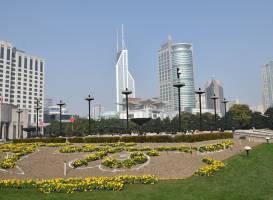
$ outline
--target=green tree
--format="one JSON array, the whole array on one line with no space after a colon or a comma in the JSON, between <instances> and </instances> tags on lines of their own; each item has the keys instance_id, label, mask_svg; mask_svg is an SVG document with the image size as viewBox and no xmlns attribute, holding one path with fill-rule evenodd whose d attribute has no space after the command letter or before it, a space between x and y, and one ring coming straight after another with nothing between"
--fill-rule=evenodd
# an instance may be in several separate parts
<instances>
[{"instance_id":1,"label":"green tree","mask_svg":"<svg viewBox=\"0 0 273 200\"><path fill-rule=\"evenodd\" d=\"M264 114L266 116L267 120L267 127L271 129L273 129L273 107L269 107L271 108L268 108Z\"/></svg>"},{"instance_id":2,"label":"green tree","mask_svg":"<svg viewBox=\"0 0 273 200\"><path fill-rule=\"evenodd\" d=\"M228 122L229 122L228 124L237 129L243 129L250 128L250 125L252 114L251 110L250 110L248 105L240 104L236 104L231 107L227 113Z\"/></svg>"}]
</instances>

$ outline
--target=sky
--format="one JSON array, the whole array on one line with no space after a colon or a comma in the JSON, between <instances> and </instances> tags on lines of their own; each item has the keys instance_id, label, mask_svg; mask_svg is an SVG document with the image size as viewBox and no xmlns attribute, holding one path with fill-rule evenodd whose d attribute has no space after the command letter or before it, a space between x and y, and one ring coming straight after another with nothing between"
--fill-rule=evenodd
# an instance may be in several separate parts
<instances>
[{"instance_id":1,"label":"sky","mask_svg":"<svg viewBox=\"0 0 273 200\"><path fill-rule=\"evenodd\" d=\"M229 100L238 99L242 102L251 105L261 104L262 97L261 66L273 59L273 1L267 0L191 0L172 0L168 1L150 0L126 1L121 0L109 1L103 0L97 1L93 0L0 0L0 40L9 41L16 47L31 54L43 57L46 61L46 78L45 83L46 97L53 98L55 102L62 100L67 104L70 112L82 115L87 115L87 103L83 100L89 93L95 97L94 103L100 103L107 110L115 110L115 72L116 50L116 30L124 24L125 41L129 56L129 69L134 77L136 84L136 96L144 98L159 97L159 90L157 52L161 45L167 41L170 34L174 42L192 43L194 68L195 88L204 87L206 81L214 77L222 82L225 97Z\"/></svg>"}]
</instances>

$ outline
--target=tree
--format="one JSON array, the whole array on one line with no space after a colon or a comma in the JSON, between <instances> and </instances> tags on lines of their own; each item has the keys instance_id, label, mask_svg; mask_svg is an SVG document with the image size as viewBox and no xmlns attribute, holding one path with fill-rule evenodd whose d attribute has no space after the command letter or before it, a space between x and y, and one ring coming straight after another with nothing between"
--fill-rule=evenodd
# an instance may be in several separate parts
<instances>
[{"instance_id":1,"label":"tree","mask_svg":"<svg viewBox=\"0 0 273 200\"><path fill-rule=\"evenodd\" d=\"M266 116L267 120L267 127L271 129L273 129L273 107L269 107L271 108L268 108L264 114Z\"/></svg>"},{"instance_id":2,"label":"tree","mask_svg":"<svg viewBox=\"0 0 273 200\"><path fill-rule=\"evenodd\" d=\"M249 105L237 104L231 107L227 113L227 116L229 124L230 125L235 128L238 129L242 129L249 128L250 126L251 119L252 115L252 113L248 106Z\"/></svg>"}]
</instances>

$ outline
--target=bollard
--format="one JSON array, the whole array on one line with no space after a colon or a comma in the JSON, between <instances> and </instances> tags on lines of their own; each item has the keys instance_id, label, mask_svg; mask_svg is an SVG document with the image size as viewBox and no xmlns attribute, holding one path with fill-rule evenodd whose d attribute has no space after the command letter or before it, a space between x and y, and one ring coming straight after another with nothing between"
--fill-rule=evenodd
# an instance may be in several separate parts
<instances>
[{"instance_id":1,"label":"bollard","mask_svg":"<svg viewBox=\"0 0 273 200\"><path fill-rule=\"evenodd\" d=\"M267 142L268 145L269 143L270 138L268 137L265 138Z\"/></svg>"},{"instance_id":2,"label":"bollard","mask_svg":"<svg viewBox=\"0 0 273 200\"><path fill-rule=\"evenodd\" d=\"M64 163L64 176L66 177L67 172L67 168L66 161Z\"/></svg>"}]
</instances>

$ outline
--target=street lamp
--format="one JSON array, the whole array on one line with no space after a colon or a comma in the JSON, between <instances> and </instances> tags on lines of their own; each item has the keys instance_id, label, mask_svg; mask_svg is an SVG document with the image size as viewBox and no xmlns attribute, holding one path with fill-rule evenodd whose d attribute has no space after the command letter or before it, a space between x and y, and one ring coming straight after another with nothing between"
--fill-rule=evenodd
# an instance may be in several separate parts
<instances>
[{"instance_id":1,"label":"street lamp","mask_svg":"<svg viewBox=\"0 0 273 200\"><path fill-rule=\"evenodd\" d=\"M20 117L20 116L23 111L23 109L22 111L19 107L17 111L16 111L18 114L18 139L20 137L21 140L23 137L22 132L21 134L21 129L20 122L21 124Z\"/></svg>"},{"instance_id":2,"label":"street lamp","mask_svg":"<svg viewBox=\"0 0 273 200\"><path fill-rule=\"evenodd\" d=\"M35 100L37 100L36 103L36 107L34 108L36 111L36 133L38 137L39 135L39 123L38 125L39 121L39 110L42 109L39 105L40 103L38 98Z\"/></svg>"},{"instance_id":3,"label":"street lamp","mask_svg":"<svg viewBox=\"0 0 273 200\"><path fill-rule=\"evenodd\" d=\"M88 101L88 106L89 112L88 116L89 122L89 135L91 135L91 114L90 116L91 108L91 101L95 99L92 97L91 96L89 93L88 97L85 98L86 101Z\"/></svg>"},{"instance_id":4,"label":"street lamp","mask_svg":"<svg viewBox=\"0 0 273 200\"><path fill-rule=\"evenodd\" d=\"M133 92L127 89L129 88L126 88L126 90L123 90L122 93L123 94L126 96L126 119L127 129L127 133L129 133L129 127L128 112L128 95L129 95Z\"/></svg>"},{"instance_id":5,"label":"street lamp","mask_svg":"<svg viewBox=\"0 0 273 200\"><path fill-rule=\"evenodd\" d=\"M214 124L216 130L216 115L217 117L216 110L216 101L218 98L215 94L214 92L214 95L210 98L213 100L214 104Z\"/></svg>"},{"instance_id":6,"label":"street lamp","mask_svg":"<svg viewBox=\"0 0 273 200\"><path fill-rule=\"evenodd\" d=\"M62 136L62 107L66 104L60 100L60 103L56 104L60 107L60 115L59 118L60 116L59 123L59 135Z\"/></svg>"},{"instance_id":7,"label":"street lamp","mask_svg":"<svg viewBox=\"0 0 273 200\"><path fill-rule=\"evenodd\" d=\"M225 104L224 105L224 116L225 114L224 118L225 116L225 121L224 130L226 130L227 123L226 110L226 104L230 101L227 101L224 97L224 99L221 103Z\"/></svg>"},{"instance_id":8,"label":"street lamp","mask_svg":"<svg viewBox=\"0 0 273 200\"><path fill-rule=\"evenodd\" d=\"M179 131L181 131L181 102L180 91L181 87L184 87L185 85L184 83L180 82L180 77L181 71L180 73L179 68L177 68L177 77L178 81L172 85L178 89L178 99L179 115Z\"/></svg>"},{"instance_id":9,"label":"street lamp","mask_svg":"<svg viewBox=\"0 0 273 200\"><path fill-rule=\"evenodd\" d=\"M195 91L195 93L199 95L199 110L200 108L199 115L199 130L202 131L202 112L201 99L201 95L205 93L205 92L201 90L201 88L198 89L200 90Z\"/></svg>"}]
</instances>

